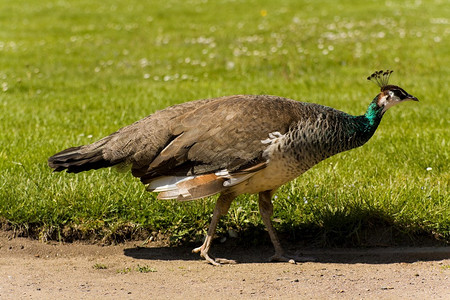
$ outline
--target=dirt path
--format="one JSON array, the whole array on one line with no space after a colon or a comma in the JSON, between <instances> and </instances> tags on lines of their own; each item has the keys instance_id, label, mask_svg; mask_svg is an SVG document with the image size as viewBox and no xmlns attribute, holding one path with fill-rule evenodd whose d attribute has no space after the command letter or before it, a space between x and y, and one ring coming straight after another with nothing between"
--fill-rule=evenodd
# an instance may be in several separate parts
<instances>
[{"instance_id":1,"label":"dirt path","mask_svg":"<svg viewBox=\"0 0 450 300\"><path fill-rule=\"evenodd\" d=\"M213 267L200 260L185 247L160 247L151 244L143 247L141 242L128 243L116 246L83 245L79 243L69 244L46 244L21 238L9 239L5 233L0 233L0 299L157 299L188 299L192 298L227 299L233 298L254 299L280 298L297 299L450 299L450 247L440 248L405 248L314 250L303 251L302 254L317 257L319 261L297 264L264 262L273 250L268 246L246 249L226 243L213 246L213 252L243 262L236 265Z\"/></svg>"}]
</instances>

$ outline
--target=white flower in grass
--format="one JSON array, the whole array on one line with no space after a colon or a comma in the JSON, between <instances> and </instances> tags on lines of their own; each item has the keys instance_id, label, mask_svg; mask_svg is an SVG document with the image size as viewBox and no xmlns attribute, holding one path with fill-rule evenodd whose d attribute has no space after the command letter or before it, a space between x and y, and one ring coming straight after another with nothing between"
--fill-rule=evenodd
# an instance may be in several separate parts
<instances>
[{"instance_id":1,"label":"white flower in grass","mask_svg":"<svg viewBox=\"0 0 450 300\"><path fill-rule=\"evenodd\" d=\"M226 68L227 70L231 70L235 68L235 63L232 61L228 61L226 64Z\"/></svg>"},{"instance_id":2,"label":"white flower in grass","mask_svg":"<svg viewBox=\"0 0 450 300\"><path fill-rule=\"evenodd\" d=\"M430 167L428 167L427 166L426 171L431 171L433 169Z\"/></svg>"}]
</instances>

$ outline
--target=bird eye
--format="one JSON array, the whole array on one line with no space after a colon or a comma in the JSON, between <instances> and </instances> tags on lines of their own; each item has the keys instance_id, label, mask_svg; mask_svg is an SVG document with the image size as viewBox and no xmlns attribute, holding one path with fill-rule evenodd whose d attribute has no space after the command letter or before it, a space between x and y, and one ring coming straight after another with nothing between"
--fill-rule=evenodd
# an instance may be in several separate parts
<instances>
[{"instance_id":1,"label":"bird eye","mask_svg":"<svg viewBox=\"0 0 450 300\"><path fill-rule=\"evenodd\" d=\"M394 97L394 92L393 91L389 91L388 93L390 97Z\"/></svg>"}]
</instances>

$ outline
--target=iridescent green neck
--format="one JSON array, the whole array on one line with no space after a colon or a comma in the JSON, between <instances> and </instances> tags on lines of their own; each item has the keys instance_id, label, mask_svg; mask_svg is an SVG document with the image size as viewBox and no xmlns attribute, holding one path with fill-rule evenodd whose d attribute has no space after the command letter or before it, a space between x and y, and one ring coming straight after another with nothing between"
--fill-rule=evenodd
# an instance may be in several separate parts
<instances>
[{"instance_id":1,"label":"iridescent green neck","mask_svg":"<svg viewBox=\"0 0 450 300\"><path fill-rule=\"evenodd\" d=\"M381 121L382 115L382 108L376 104L377 96L371 103L368 108L364 116L367 119L370 126L378 126L379 122Z\"/></svg>"},{"instance_id":2,"label":"iridescent green neck","mask_svg":"<svg viewBox=\"0 0 450 300\"><path fill-rule=\"evenodd\" d=\"M349 129L348 134L350 135L349 142L349 147L352 148L360 146L367 142L372 136L375 132L377 128L380 123L382 116L382 108L378 107L376 103L377 98L375 98L370 104L365 114L364 115L356 116L352 117L353 121L349 124L352 124Z\"/></svg>"}]
</instances>

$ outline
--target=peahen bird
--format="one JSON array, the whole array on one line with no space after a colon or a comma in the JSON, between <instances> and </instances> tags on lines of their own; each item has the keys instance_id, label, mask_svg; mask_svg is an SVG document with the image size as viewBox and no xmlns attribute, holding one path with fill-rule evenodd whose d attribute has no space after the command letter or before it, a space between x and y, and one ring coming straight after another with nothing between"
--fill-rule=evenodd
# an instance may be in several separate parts
<instances>
[{"instance_id":1,"label":"peahen bird","mask_svg":"<svg viewBox=\"0 0 450 300\"><path fill-rule=\"evenodd\" d=\"M354 116L329 107L311 103L300 102L280 97L263 95L239 95L188 102L163 109L100 140L91 144L67 149L48 158L48 165L56 171L68 170L69 174L118 165L131 165L131 173L140 179L149 191L158 192L158 199L175 199L182 201L198 199L220 193L215 206L212 219L203 245L193 250L213 265L234 262L226 259L214 259L208 254L219 218L228 212L231 202L239 195L245 193L259 193L259 210L275 249L271 261L290 261L289 257L285 254L271 222L273 211L271 197L280 186L294 179L321 161L333 155L365 144L373 135L387 109L401 102L418 99L397 86L387 84L392 71L377 71L367 78L378 84L381 89L380 93L373 99L364 115Z\"/></svg>"}]
</instances>

